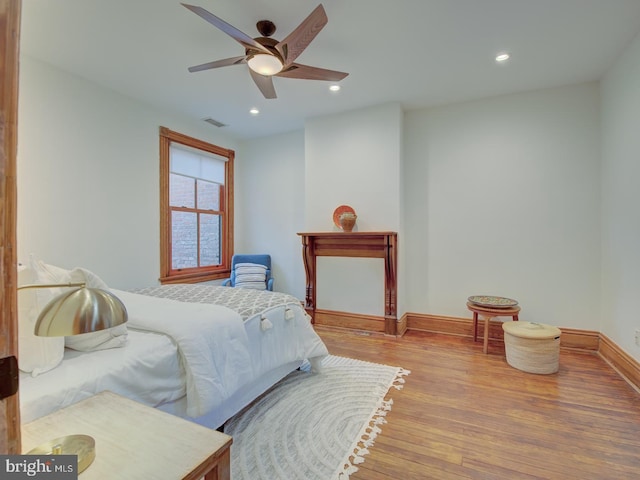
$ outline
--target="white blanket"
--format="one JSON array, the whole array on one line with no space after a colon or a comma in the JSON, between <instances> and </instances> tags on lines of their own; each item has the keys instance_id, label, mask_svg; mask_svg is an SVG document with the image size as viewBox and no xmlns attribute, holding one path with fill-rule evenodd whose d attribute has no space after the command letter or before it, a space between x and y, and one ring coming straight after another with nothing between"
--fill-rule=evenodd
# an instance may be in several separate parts
<instances>
[{"instance_id":1,"label":"white blanket","mask_svg":"<svg viewBox=\"0 0 640 480\"><path fill-rule=\"evenodd\" d=\"M123 301L127 309L129 317L128 325L133 328L163 333L171 337L177 344L186 374L187 402L187 415L194 417L200 416L220 405L242 386L254 379L254 373L249 348L249 341L240 315L232 310L218 305L191 303L187 303L141 295L119 290L111 289L114 294Z\"/></svg>"},{"instance_id":2,"label":"white blanket","mask_svg":"<svg viewBox=\"0 0 640 480\"><path fill-rule=\"evenodd\" d=\"M65 349L64 359L59 366L34 378L30 373L20 372L20 414L22 423L26 423L90 397L101 391L108 390L152 407L156 407L184 399L186 412L186 382L175 342L169 336L152 332L140 331L130 328L128 332L128 343L124 347L88 352Z\"/></svg>"}]
</instances>

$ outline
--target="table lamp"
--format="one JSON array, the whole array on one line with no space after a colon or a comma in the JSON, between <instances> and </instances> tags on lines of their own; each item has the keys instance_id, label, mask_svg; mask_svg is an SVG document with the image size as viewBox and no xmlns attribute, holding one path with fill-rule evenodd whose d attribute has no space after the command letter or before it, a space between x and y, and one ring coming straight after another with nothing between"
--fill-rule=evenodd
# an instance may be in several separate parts
<instances>
[{"instance_id":1,"label":"table lamp","mask_svg":"<svg viewBox=\"0 0 640 480\"><path fill-rule=\"evenodd\" d=\"M34 330L35 335L48 337L69 336L99 331L117 326L126 323L128 318L126 309L121 300L111 293L105 290L94 288L88 288L85 283L69 283L65 284L35 284L20 286L18 290L30 288L80 287L73 290L62 293L50 301L43 309L38 316ZM78 473L84 471L93 461L95 457L95 440L87 435L67 435L42 444L26 453L33 455L77 455L78 461Z\"/></svg>"}]
</instances>

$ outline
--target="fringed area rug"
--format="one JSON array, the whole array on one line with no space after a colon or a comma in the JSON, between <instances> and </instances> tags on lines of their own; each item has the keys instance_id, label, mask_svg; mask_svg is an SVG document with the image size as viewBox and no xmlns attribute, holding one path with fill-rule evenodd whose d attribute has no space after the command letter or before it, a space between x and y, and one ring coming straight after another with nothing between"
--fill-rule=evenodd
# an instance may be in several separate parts
<instances>
[{"instance_id":1,"label":"fringed area rug","mask_svg":"<svg viewBox=\"0 0 640 480\"><path fill-rule=\"evenodd\" d=\"M234 437L231 452L231 480L345 480L356 471L381 430L380 425L386 423L385 416L391 408L392 400L384 398L391 387L401 389L408 371L401 368L365 362L341 357L331 356L324 359L321 373L311 373L308 364L283 379L266 394L233 418L225 426L224 432Z\"/></svg>"}]
</instances>

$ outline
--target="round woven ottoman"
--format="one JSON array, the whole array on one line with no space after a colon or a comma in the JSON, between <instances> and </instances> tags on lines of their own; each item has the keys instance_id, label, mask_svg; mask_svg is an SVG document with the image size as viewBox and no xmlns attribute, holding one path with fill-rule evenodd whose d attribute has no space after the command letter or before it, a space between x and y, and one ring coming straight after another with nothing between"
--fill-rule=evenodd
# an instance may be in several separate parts
<instances>
[{"instance_id":1,"label":"round woven ottoman","mask_svg":"<svg viewBox=\"0 0 640 480\"><path fill-rule=\"evenodd\" d=\"M559 353L561 332L559 328L553 326L529 322L520 321L502 323L507 363L513 367L529 373L542 374L549 374L557 372L559 367Z\"/></svg>"}]
</instances>

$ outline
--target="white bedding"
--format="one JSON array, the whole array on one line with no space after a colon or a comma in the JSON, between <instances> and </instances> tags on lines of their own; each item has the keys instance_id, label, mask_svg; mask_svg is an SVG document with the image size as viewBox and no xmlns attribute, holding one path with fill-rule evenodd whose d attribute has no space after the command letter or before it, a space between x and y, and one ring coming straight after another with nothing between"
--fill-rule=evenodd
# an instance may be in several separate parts
<instances>
[{"instance_id":1,"label":"white bedding","mask_svg":"<svg viewBox=\"0 0 640 480\"><path fill-rule=\"evenodd\" d=\"M176 341L185 372L187 393L187 415L194 417L200 416L218 406L232 395L235 391L254 378L248 338L240 315L225 307L210 304L188 303L153 297L112 289L113 293L125 304L129 316L128 327L166 334Z\"/></svg>"},{"instance_id":2,"label":"white bedding","mask_svg":"<svg viewBox=\"0 0 640 480\"><path fill-rule=\"evenodd\" d=\"M130 329L128 333L128 342L125 347L98 351L89 353L66 349L62 363L53 370L34 377L27 373L20 372L20 405L22 422L27 423L40 417L89 397L98 392L105 390L110 390L150 406L154 407L173 402L185 396L186 389L176 345L170 338L164 335Z\"/></svg>"},{"instance_id":3,"label":"white bedding","mask_svg":"<svg viewBox=\"0 0 640 480\"><path fill-rule=\"evenodd\" d=\"M67 350L62 365L35 378L25 375L21 377L21 397L22 421L27 422L104 390L110 390L138 401L194 420L215 429L307 358L315 364L328 354L325 345L315 332L300 305L275 305L244 320L237 312L218 305L189 303L111 289L125 304L129 314L129 341L125 347L93 352L78 352Z\"/></svg>"}]
</instances>

